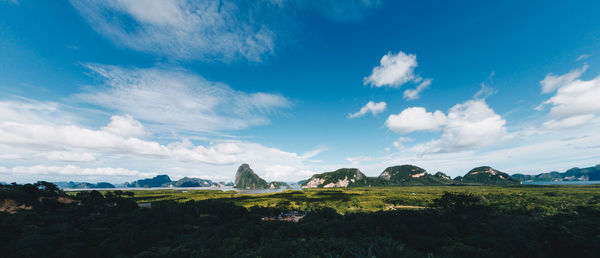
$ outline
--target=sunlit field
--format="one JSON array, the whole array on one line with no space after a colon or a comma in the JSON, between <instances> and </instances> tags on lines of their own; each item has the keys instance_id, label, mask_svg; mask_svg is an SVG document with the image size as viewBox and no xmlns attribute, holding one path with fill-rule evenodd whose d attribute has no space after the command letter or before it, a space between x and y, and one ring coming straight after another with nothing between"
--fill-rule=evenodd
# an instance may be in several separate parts
<instances>
[{"instance_id":1,"label":"sunlit field","mask_svg":"<svg viewBox=\"0 0 600 258\"><path fill-rule=\"evenodd\" d=\"M170 200L180 202L214 199L227 201L248 208L255 206L280 208L303 211L308 211L327 207L335 209L338 213L343 214L359 212L371 212L401 209L421 209L432 205L434 199L438 198L445 192L467 193L483 197L487 205L506 211L532 212L538 215L552 215L562 212L570 212L574 207L583 206L589 206L600 207L600 185L585 185L581 186L517 186L511 187L489 186L416 186L394 187L310 189L259 194L239 194L235 191L203 190L140 190L134 191L134 199L139 202L157 202Z\"/></svg>"}]
</instances>

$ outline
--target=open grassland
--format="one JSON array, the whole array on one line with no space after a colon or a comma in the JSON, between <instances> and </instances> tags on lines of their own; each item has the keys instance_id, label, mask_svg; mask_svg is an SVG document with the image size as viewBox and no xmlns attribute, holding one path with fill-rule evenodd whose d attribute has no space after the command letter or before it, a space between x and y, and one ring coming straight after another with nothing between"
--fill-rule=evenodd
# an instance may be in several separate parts
<instances>
[{"instance_id":1,"label":"open grassland","mask_svg":"<svg viewBox=\"0 0 600 258\"><path fill-rule=\"evenodd\" d=\"M576 186L516 186L512 187L490 186L415 186L393 187L338 188L320 189L292 190L275 193L253 194L244 194L233 191L205 190L142 190L134 191L134 198L139 202L154 202L170 200L180 202L211 199L229 202L248 208L257 206L308 211L326 207L335 209L339 213L343 214L361 212L371 212L401 209L418 209L428 207L445 192L466 193L482 197L486 204L506 212L526 212L544 216L565 212L571 213L577 207L600 208L600 185L578 185Z\"/></svg>"}]
</instances>

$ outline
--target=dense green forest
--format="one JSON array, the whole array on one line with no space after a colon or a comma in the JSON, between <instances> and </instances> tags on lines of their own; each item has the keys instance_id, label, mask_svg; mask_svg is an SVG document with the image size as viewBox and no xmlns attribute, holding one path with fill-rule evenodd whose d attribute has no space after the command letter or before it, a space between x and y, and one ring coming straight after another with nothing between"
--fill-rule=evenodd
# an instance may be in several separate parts
<instances>
[{"instance_id":1,"label":"dense green forest","mask_svg":"<svg viewBox=\"0 0 600 258\"><path fill-rule=\"evenodd\" d=\"M34 184L0 186L0 244L0 251L3 257L130 257L396 257L600 257L600 186L502 187L498 186L392 187L386 188L312 189L308 191L289 191L273 194L252 195L218 191L138 191L134 192L112 191L84 191L66 194L51 183L41 182ZM263 216L272 216L292 209L304 209L306 216L298 222L262 221ZM140 208L137 202L152 202L151 208Z\"/></svg>"}]
</instances>

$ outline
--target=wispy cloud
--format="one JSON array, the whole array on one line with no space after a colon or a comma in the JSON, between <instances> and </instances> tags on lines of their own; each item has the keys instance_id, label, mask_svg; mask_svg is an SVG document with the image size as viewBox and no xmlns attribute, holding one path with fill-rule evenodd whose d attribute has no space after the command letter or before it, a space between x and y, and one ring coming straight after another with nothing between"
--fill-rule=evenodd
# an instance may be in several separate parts
<instances>
[{"instance_id":1,"label":"wispy cloud","mask_svg":"<svg viewBox=\"0 0 600 258\"><path fill-rule=\"evenodd\" d=\"M273 31L254 20L255 5L241 6L229 1L128 1L124 0L108 1L89 1L71 0L72 4L98 33L110 39L116 44L140 51L181 59L194 59L226 61L231 59L244 58L253 61L260 61L265 54L269 54L273 52L275 36Z\"/></svg>"},{"instance_id":2,"label":"wispy cloud","mask_svg":"<svg viewBox=\"0 0 600 258\"><path fill-rule=\"evenodd\" d=\"M592 56L591 54L583 54L579 56L576 58L576 61L580 61L588 58Z\"/></svg>"},{"instance_id":3,"label":"wispy cloud","mask_svg":"<svg viewBox=\"0 0 600 258\"><path fill-rule=\"evenodd\" d=\"M376 102L370 101L362 107L358 112L354 113L348 114L348 118L355 118L360 117L370 112L374 115L378 115L377 114L382 112L386 109L387 105L386 102Z\"/></svg>"},{"instance_id":4,"label":"wispy cloud","mask_svg":"<svg viewBox=\"0 0 600 258\"><path fill-rule=\"evenodd\" d=\"M480 86L480 90L472 97L475 99L485 99L490 96L498 92L493 88L489 86L485 83L481 83Z\"/></svg>"},{"instance_id":5,"label":"wispy cloud","mask_svg":"<svg viewBox=\"0 0 600 258\"><path fill-rule=\"evenodd\" d=\"M581 76L590 66L586 64L578 69L573 70L568 73L561 75L555 75L551 73L547 74L546 76L540 83L542 87L542 93L550 93L563 86L570 83Z\"/></svg>"},{"instance_id":6,"label":"wispy cloud","mask_svg":"<svg viewBox=\"0 0 600 258\"><path fill-rule=\"evenodd\" d=\"M233 60L244 59L253 62L261 62L265 57L273 54L277 42L296 27L295 23L302 22L305 12L313 10L336 21L344 21L360 19L365 11L379 6L379 1L362 0L352 1L323 0L315 1L233 1L229 0L215 1L191 1L186 0L142 1L118 0L107 1L97 0L86 1L82 0L71 0L71 3L98 33L111 40L117 45L140 51L176 59L228 62Z\"/></svg>"},{"instance_id":7,"label":"wispy cloud","mask_svg":"<svg viewBox=\"0 0 600 258\"><path fill-rule=\"evenodd\" d=\"M248 93L234 90L225 84L208 81L200 76L175 68L151 68L145 69L133 68L129 69L115 66L92 64L86 66L99 75L104 82L100 86L88 87L85 93L75 94L74 98L81 101L98 105L107 109L130 115L141 120L194 132L211 132L223 130L234 130L269 123L269 116L281 109L291 106L291 101L280 95L260 92Z\"/></svg>"},{"instance_id":8,"label":"wispy cloud","mask_svg":"<svg viewBox=\"0 0 600 258\"><path fill-rule=\"evenodd\" d=\"M4 2L6 3L10 3L16 5L20 5L20 2L17 0L0 0L0 3Z\"/></svg>"},{"instance_id":9,"label":"wispy cloud","mask_svg":"<svg viewBox=\"0 0 600 258\"><path fill-rule=\"evenodd\" d=\"M493 78L495 75L495 71L492 71L488 77L486 81L482 82L480 85L480 89L473 97L473 99L485 99L492 95L498 93L496 92L498 91L489 85L493 83Z\"/></svg>"},{"instance_id":10,"label":"wispy cloud","mask_svg":"<svg viewBox=\"0 0 600 258\"><path fill-rule=\"evenodd\" d=\"M408 89L404 91L403 95L404 99L409 100L413 100L418 99L420 98L419 94L424 90L428 88L431 85L432 81L431 79L427 79L422 82L414 89Z\"/></svg>"}]
</instances>

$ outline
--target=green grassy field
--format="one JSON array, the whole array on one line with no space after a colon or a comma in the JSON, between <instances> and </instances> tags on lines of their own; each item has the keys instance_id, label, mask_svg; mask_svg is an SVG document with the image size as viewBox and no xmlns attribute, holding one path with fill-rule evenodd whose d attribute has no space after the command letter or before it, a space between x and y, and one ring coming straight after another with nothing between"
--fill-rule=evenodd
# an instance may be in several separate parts
<instances>
[{"instance_id":1,"label":"green grassy field","mask_svg":"<svg viewBox=\"0 0 600 258\"><path fill-rule=\"evenodd\" d=\"M139 202L153 202L171 200L179 202L194 200L216 199L230 202L248 208L255 206L266 207L274 207L306 211L326 207L332 208L342 214L358 212L372 212L399 209L420 209L428 206L445 192L457 192L468 193L483 197L486 203L499 209L507 211L533 212L539 215L552 215L562 212L571 212L574 207L583 206L600 206L600 185L578 185L576 186L518 186L512 187L490 186L417 186L395 187L347 188L311 189L260 194L239 194L234 191L204 190L142 190L134 191L134 198Z\"/></svg>"}]
</instances>

